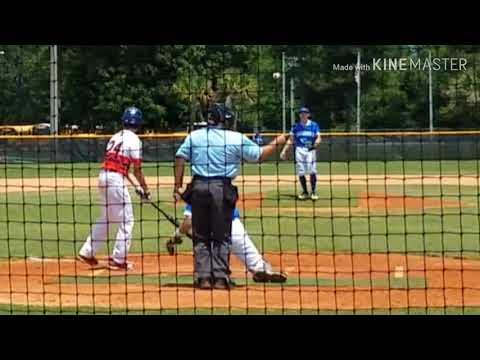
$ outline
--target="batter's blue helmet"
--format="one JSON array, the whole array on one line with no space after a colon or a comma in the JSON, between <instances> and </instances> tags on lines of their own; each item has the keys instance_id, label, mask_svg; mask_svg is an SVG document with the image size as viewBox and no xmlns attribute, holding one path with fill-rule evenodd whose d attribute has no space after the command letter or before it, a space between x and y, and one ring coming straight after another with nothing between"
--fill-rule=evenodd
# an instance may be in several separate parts
<instances>
[{"instance_id":1,"label":"batter's blue helmet","mask_svg":"<svg viewBox=\"0 0 480 360\"><path fill-rule=\"evenodd\" d=\"M301 113L310 113L310 110L306 107L301 107L298 112Z\"/></svg>"},{"instance_id":2,"label":"batter's blue helmet","mask_svg":"<svg viewBox=\"0 0 480 360\"><path fill-rule=\"evenodd\" d=\"M143 115L140 109L139 109L135 107L128 107L124 112L121 119L124 126L132 127L136 128L140 126L142 124L143 120Z\"/></svg>"}]
</instances>

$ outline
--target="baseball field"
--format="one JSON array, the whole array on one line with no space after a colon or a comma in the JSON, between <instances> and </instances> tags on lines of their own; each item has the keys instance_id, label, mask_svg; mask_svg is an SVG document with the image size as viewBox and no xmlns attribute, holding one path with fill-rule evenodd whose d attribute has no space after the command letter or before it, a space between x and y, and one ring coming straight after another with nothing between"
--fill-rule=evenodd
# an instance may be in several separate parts
<instances>
[{"instance_id":1,"label":"baseball field","mask_svg":"<svg viewBox=\"0 0 480 360\"><path fill-rule=\"evenodd\" d=\"M135 269L130 272L113 272L101 266L93 270L75 260L75 256L99 213L96 180L100 164L92 163L0 165L0 217L0 314L347 314L480 314L479 160L463 161L319 162L318 167L318 202L296 200L298 186L292 162L245 165L236 182L241 198L238 204L246 229L259 249L274 266L288 272L289 278L285 284L255 284L240 262L232 257L233 277L238 286L230 291L199 291L192 288L193 261L190 241L186 238L175 256L168 256L164 245L175 228L152 207L138 202L132 191L136 223L131 251ZM175 208L171 197L173 168L172 163L146 163L145 172L155 200L162 209L182 219L182 203ZM99 258L104 262L113 244L111 240Z\"/></svg>"}]
</instances>

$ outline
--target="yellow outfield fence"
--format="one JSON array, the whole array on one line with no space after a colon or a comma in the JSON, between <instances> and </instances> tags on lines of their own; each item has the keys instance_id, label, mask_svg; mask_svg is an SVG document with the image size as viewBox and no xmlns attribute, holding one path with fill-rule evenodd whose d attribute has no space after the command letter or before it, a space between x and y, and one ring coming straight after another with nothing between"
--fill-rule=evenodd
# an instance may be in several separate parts
<instances>
[{"instance_id":1,"label":"yellow outfield fence","mask_svg":"<svg viewBox=\"0 0 480 360\"><path fill-rule=\"evenodd\" d=\"M454 136L469 136L480 135L480 130L470 130L466 131L387 131L348 132L323 132L321 133L323 137L365 137L372 136L385 137L396 136L400 137L405 136L441 136L445 135ZM109 139L114 134L86 134L88 133L65 135L37 135L27 134L31 130L29 125L24 127L24 132L17 135L0 135L0 140L19 140L23 139L28 140L40 140L63 139ZM139 135L140 138L147 139L168 139L183 138L187 136L188 132L175 132L171 133L165 133L143 134ZM260 134L265 137L273 137L281 134L281 132L267 132ZM252 137L255 133L245 133L246 136ZM10 126L5 126L5 128L13 128Z\"/></svg>"},{"instance_id":2,"label":"yellow outfield fence","mask_svg":"<svg viewBox=\"0 0 480 360\"><path fill-rule=\"evenodd\" d=\"M322 133L323 140L317 148L316 160L325 162L340 161L382 161L405 160L469 160L480 159L480 130L470 131L398 131L368 132L326 132ZM95 162L102 161L106 143L111 136L110 134L73 134L71 135L46 135L0 136L0 161L5 163L24 162ZM171 162L174 158L174 153L188 133L183 131L179 132L148 134L141 134L144 148L144 160L148 162ZM270 142L279 132L262 132L264 144ZM249 138L255 134L248 133Z\"/></svg>"}]
</instances>

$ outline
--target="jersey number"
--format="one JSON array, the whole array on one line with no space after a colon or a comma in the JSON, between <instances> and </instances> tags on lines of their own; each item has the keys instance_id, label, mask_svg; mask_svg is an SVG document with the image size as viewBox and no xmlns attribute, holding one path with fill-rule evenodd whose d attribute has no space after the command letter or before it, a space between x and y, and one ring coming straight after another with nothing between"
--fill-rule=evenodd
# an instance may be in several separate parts
<instances>
[{"instance_id":1,"label":"jersey number","mask_svg":"<svg viewBox=\"0 0 480 360\"><path fill-rule=\"evenodd\" d=\"M124 142L120 142L116 146L114 141L110 141L107 146L106 151L109 152L113 150L113 152L118 153L120 150L123 143Z\"/></svg>"}]
</instances>

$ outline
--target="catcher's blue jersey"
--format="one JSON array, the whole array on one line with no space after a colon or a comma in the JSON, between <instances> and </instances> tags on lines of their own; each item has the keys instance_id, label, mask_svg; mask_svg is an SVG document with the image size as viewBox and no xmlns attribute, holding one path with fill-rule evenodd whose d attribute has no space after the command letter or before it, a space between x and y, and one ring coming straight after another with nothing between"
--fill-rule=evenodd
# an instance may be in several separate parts
<instances>
[{"instance_id":1,"label":"catcher's blue jersey","mask_svg":"<svg viewBox=\"0 0 480 360\"><path fill-rule=\"evenodd\" d=\"M294 138L296 147L303 147L307 148L312 147L317 137L320 133L320 128L318 124L312 120L308 120L304 126L301 122L296 123L292 128L290 133Z\"/></svg>"}]
</instances>

